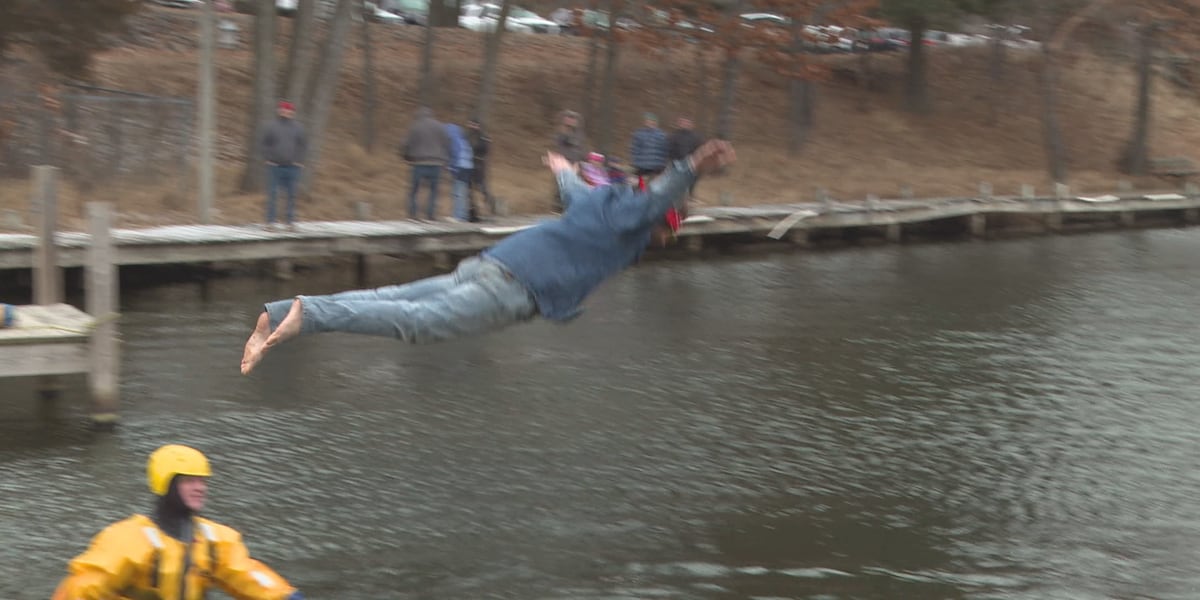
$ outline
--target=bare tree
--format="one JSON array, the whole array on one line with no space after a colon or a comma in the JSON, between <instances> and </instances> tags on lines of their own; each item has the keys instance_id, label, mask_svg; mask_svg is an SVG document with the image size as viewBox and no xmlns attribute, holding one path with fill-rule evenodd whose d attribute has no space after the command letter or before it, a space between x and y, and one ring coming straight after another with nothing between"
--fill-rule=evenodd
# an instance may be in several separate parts
<instances>
[{"instance_id":1,"label":"bare tree","mask_svg":"<svg viewBox=\"0 0 1200 600\"><path fill-rule=\"evenodd\" d=\"M744 41L739 15L745 0L735 0L727 9L721 33L720 34L725 55L725 59L722 71L721 89L715 129L715 136L721 139L731 139L738 78L741 70L741 52Z\"/></svg>"},{"instance_id":2,"label":"bare tree","mask_svg":"<svg viewBox=\"0 0 1200 600\"><path fill-rule=\"evenodd\" d=\"M1153 78L1153 59L1155 48L1155 40L1161 28L1158 23L1152 22L1139 25L1138 44L1138 52L1136 67L1138 75L1137 98L1135 109L1134 127L1129 140L1125 146L1119 164L1123 171L1132 175L1145 175L1147 170L1152 90Z\"/></svg>"},{"instance_id":3,"label":"bare tree","mask_svg":"<svg viewBox=\"0 0 1200 600\"><path fill-rule=\"evenodd\" d=\"M311 108L308 126L310 145L301 187L307 192L311 181L311 177L318 165L324 140L324 134L330 111L338 85L345 47L352 21L354 8L358 4L353 0L338 0L329 33L322 51L324 58L316 77L318 83Z\"/></svg>"},{"instance_id":4,"label":"bare tree","mask_svg":"<svg viewBox=\"0 0 1200 600\"><path fill-rule=\"evenodd\" d=\"M301 102L306 100L304 93L307 88L313 67L313 50L315 46L316 14L316 0L299 0L296 12L292 19L292 36L288 52L286 65L282 73L280 89L284 90L286 97L294 102ZM299 106L303 112L307 107Z\"/></svg>"},{"instance_id":5,"label":"bare tree","mask_svg":"<svg viewBox=\"0 0 1200 600\"><path fill-rule=\"evenodd\" d=\"M361 144L363 148L369 151L373 149L376 137L375 126L375 118L377 105L376 76L373 55L373 47L370 35L370 21L367 17L369 0L361 0L360 10L362 15L361 40L363 59L363 79L365 83L363 121Z\"/></svg>"},{"instance_id":6,"label":"bare tree","mask_svg":"<svg viewBox=\"0 0 1200 600\"><path fill-rule=\"evenodd\" d=\"M488 123L493 99L503 38L507 27L508 18L512 4L509 0L502 0L495 30L485 36L484 61L475 111L476 118L483 124Z\"/></svg>"},{"instance_id":7,"label":"bare tree","mask_svg":"<svg viewBox=\"0 0 1200 600\"><path fill-rule=\"evenodd\" d=\"M250 112L250 124L246 149L246 163L239 188L243 192L254 192L262 189L265 169L262 156L260 140L265 122L272 113L272 107L275 101L275 68L274 49L276 9L274 0L257 0L254 35L253 99Z\"/></svg>"},{"instance_id":8,"label":"bare tree","mask_svg":"<svg viewBox=\"0 0 1200 600\"><path fill-rule=\"evenodd\" d=\"M617 20L621 15L624 8L624 0L609 0L608 4L610 25L607 30L605 63L600 102L601 117L596 138L599 151L606 154L610 152L615 128L615 95L617 63L619 56L619 35L618 28L614 26Z\"/></svg>"},{"instance_id":9,"label":"bare tree","mask_svg":"<svg viewBox=\"0 0 1200 600\"><path fill-rule=\"evenodd\" d=\"M420 79L418 96L421 105L428 106L432 104L434 88L433 57L436 40L436 28L432 21L434 12L431 4L430 21L425 27L425 33L421 56Z\"/></svg>"}]
</instances>

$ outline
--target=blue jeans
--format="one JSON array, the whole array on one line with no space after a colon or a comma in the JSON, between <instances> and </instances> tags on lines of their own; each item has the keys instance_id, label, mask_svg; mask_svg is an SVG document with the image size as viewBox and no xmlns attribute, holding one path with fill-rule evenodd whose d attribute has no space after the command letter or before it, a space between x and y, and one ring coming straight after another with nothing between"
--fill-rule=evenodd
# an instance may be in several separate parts
<instances>
[{"instance_id":1,"label":"blue jeans","mask_svg":"<svg viewBox=\"0 0 1200 600\"><path fill-rule=\"evenodd\" d=\"M453 203L453 216L457 219L463 221L469 221L471 214L471 206L470 189L473 169L456 169L454 172L454 179L452 191Z\"/></svg>"},{"instance_id":2,"label":"blue jeans","mask_svg":"<svg viewBox=\"0 0 1200 600\"><path fill-rule=\"evenodd\" d=\"M406 284L320 296L298 296L303 312L301 335L329 332L337 332L394 337L409 343L423 344L486 333L533 318L538 311L532 294L497 262L478 256L463 260L453 273L424 279ZM264 305L273 331L289 311L293 300L281 300Z\"/></svg>"},{"instance_id":3,"label":"blue jeans","mask_svg":"<svg viewBox=\"0 0 1200 600\"><path fill-rule=\"evenodd\" d=\"M279 188L283 187L287 197L286 212L286 223L291 224L295 221L295 210L296 190L302 168L296 165L268 165L268 182L266 216L266 223L270 224L276 222L276 210L277 192Z\"/></svg>"},{"instance_id":4,"label":"blue jeans","mask_svg":"<svg viewBox=\"0 0 1200 600\"><path fill-rule=\"evenodd\" d=\"M425 217L431 220L435 217L438 186L441 174L441 165L422 165L418 164L412 166L411 186L409 197L409 218L417 218L417 197L421 182L427 182L429 186L429 198Z\"/></svg>"}]
</instances>

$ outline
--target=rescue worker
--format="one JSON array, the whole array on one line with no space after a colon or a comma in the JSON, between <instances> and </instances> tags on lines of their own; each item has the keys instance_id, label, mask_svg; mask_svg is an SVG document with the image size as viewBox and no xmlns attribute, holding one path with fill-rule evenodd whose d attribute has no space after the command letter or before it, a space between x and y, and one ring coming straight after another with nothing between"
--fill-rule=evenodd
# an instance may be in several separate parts
<instances>
[{"instance_id":1,"label":"rescue worker","mask_svg":"<svg viewBox=\"0 0 1200 600\"><path fill-rule=\"evenodd\" d=\"M164 445L152 453L147 464L148 485L157 499L153 516L135 515L109 526L92 539L89 549L69 563L69 575L60 584L51 600L202 600L211 586L216 586L237 600L303 600L303 596L274 571L250 557L239 533L231 528L198 516L205 503L210 466L206 457L196 449L180 445Z\"/></svg>"}]
</instances>

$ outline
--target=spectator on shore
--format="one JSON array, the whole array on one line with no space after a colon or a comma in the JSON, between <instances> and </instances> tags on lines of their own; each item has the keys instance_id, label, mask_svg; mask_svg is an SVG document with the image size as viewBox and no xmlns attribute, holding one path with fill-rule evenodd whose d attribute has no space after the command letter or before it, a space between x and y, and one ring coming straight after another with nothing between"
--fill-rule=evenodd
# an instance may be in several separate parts
<instances>
[{"instance_id":1,"label":"spectator on shore","mask_svg":"<svg viewBox=\"0 0 1200 600\"><path fill-rule=\"evenodd\" d=\"M665 169L668 159L667 136L659 127L657 116L652 113L645 113L643 121L643 126L634 132L631 148L631 163L640 185L642 181L656 176Z\"/></svg>"},{"instance_id":2,"label":"spectator on shore","mask_svg":"<svg viewBox=\"0 0 1200 600\"><path fill-rule=\"evenodd\" d=\"M591 152L588 156L586 162L582 163L581 168L581 173L584 180L590 187L597 187L610 184L610 179L605 164L605 156L599 153Z\"/></svg>"},{"instance_id":3,"label":"spectator on shore","mask_svg":"<svg viewBox=\"0 0 1200 600\"><path fill-rule=\"evenodd\" d=\"M288 101L279 101L277 108L277 117L264 128L261 141L261 152L267 166L267 198L265 214L267 228L272 228L276 226L278 190L282 187L286 195L285 222L289 228L294 227L296 208L296 194L305 155L307 151L307 137L303 126L295 120L294 105Z\"/></svg>"},{"instance_id":4,"label":"spectator on shore","mask_svg":"<svg viewBox=\"0 0 1200 600\"><path fill-rule=\"evenodd\" d=\"M687 116L681 115L676 118L675 128L668 137L668 159L672 161L688 156L703 144L703 137L695 131L692 119ZM690 202L694 199L695 183L693 183L688 193L686 200L682 206L681 211L686 219Z\"/></svg>"},{"instance_id":5,"label":"spectator on shore","mask_svg":"<svg viewBox=\"0 0 1200 600\"><path fill-rule=\"evenodd\" d=\"M468 142L472 148L473 160L472 176L469 189L469 202L473 216L473 220L478 220L480 211L475 208L474 193L480 191L492 217L496 216L497 209L495 201L487 185L487 159L491 144L491 140L477 117L471 117L466 124Z\"/></svg>"},{"instance_id":6,"label":"spectator on shore","mask_svg":"<svg viewBox=\"0 0 1200 600\"><path fill-rule=\"evenodd\" d=\"M587 152L587 142L583 128L582 119L576 111L566 110L560 114L554 142L554 152L563 157L575 167L585 160ZM563 212L564 208L561 202L561 197L557 190L557 184L552 184L552 205L555 212Z\"/></svg>"},{"instance_id":7,"label":"spectator on shore","mask_svg":"<svg viewBox=\"0 0 1200 600\"><path fill-rule=\"evenodd\" d=\"M453 184L452 189L452 219L461 222L471 222L471 213L469 188L473 169L473 152L463 128L455 124L446 124L445 128L450 140L450 155L449 168Z\"/></svg>"},{"instance_id":8,"label":"spectator on shore","mask_svg":"<svg viewBox=\"0 0 1200 600\"><path fill-rule=\"evenodd\" d=\"M431 220L435 219L438 185L443 169L450 161L451 141L445 127L435 119L432 109L422 106L417 111L413 122L404 141L400 146L399 150L402 157L411 167L411 183L408 207L408 215L410 219L417 219L417 198L422 181L429 186L429 197L425 213L426 219Z\"/></svg>"}]
</instances>

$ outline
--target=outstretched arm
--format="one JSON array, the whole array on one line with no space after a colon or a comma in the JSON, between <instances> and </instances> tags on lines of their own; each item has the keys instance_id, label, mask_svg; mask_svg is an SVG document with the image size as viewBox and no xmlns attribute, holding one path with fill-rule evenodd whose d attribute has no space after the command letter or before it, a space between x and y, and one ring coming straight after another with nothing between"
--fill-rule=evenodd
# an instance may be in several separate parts
<instances>
[{"instance_id":1,"label":"outstretched arm","mask_svg":"<svg viewBox=\"0 0 1200 600\"><path fill-rule=\"evenodd\" d=\"M669 209L683 198L692 184L702 175L714 172L736 162L736 155L731 144L724 141L714 140L705 144L684 160L677 161L661 175L648 182L645 193L625 194L618 197L607 209L608 221L613 228L621 231L641 228L654 223L663 218Z\"/></svg>"},{"instance_id":2,"label":"outstretched arm","mask_svg":"<svg viewBox=\"0 0 1200 600\"><path fill-rule=\"evenodd\" d=\"M543 163L554 173L564 210L569 210L572 203L576 200L590 192L589 188L576 172L573 164L560 154L549 151L543 159Z\"/></svg>"}]
</instances>

